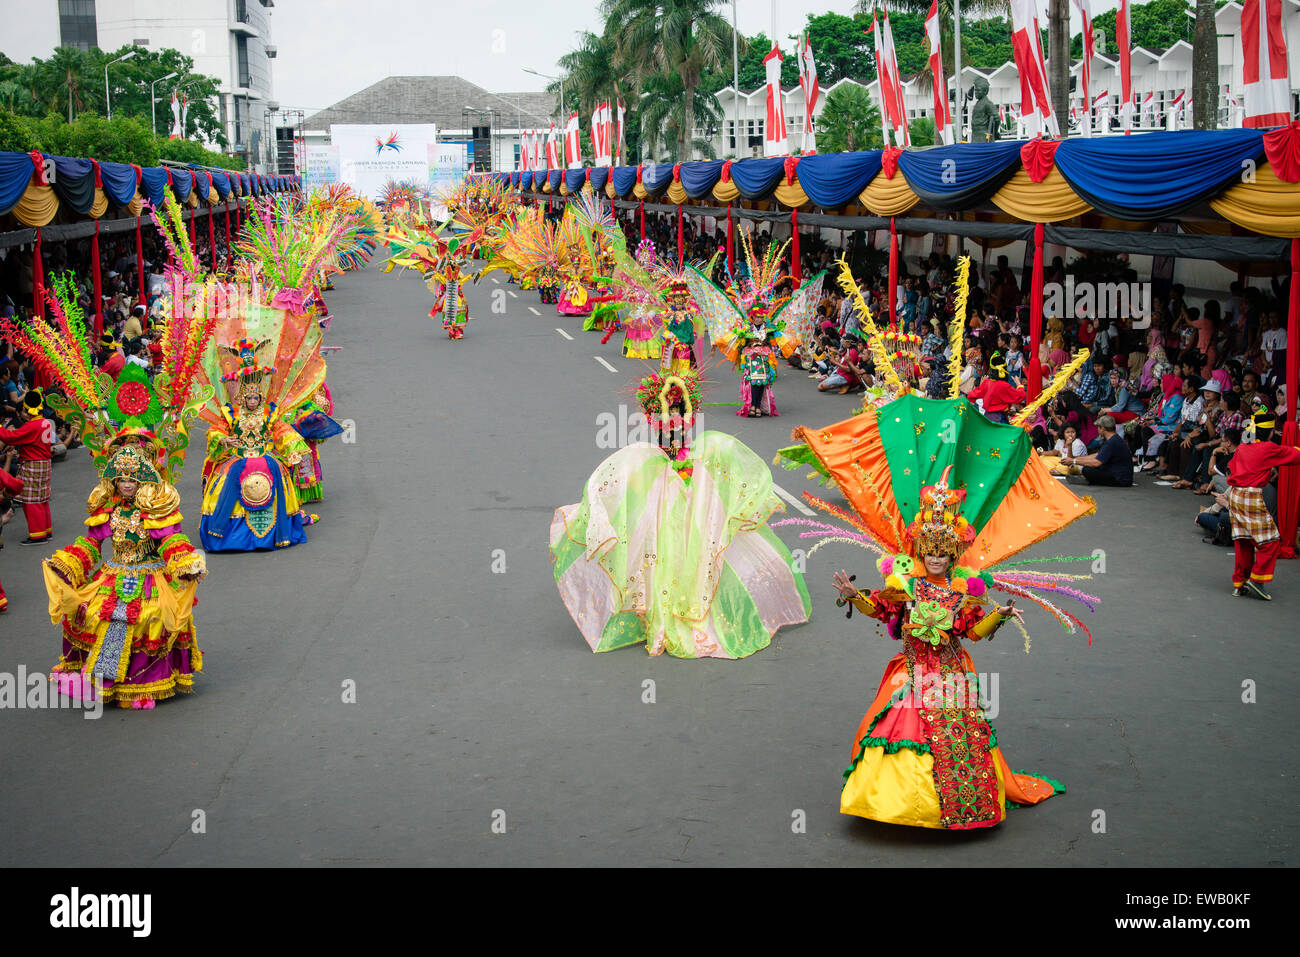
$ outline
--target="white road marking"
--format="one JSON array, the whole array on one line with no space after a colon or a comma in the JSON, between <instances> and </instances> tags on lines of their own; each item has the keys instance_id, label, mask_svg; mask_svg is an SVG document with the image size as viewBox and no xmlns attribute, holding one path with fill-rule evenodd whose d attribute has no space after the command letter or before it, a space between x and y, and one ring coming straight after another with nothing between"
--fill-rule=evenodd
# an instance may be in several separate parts
<instances>
[{"instance_id":1,"label":"white road marking","mask_svg":"<svg viewBox=\"0 0 1300 957\"><path fill-rule=\"evenodd\" d=\"M573 341L573 337L568 334L564 329L557 327L556 331L567 340Z\"/></svg>"},{"instance_id":2,"label":"white road marking","mask_svg":"<svg viewBox=\"0 0 1300 957\"><path fill-rule=\"evenodd\" d=\"M772 487L774 492L781 498L805 516L814 516L816 513L805 505L802 501L780 486L774 483Z\"/></svg>"},{"instance_id":3,"label":"white road marking","mask_svg":"<svg viewBox=\"0 0 1300 957\"><path fill-rule=\"evenodd\" d=\"M494 283L500 284L501 280L499 277L493 276L491 277Z\"/></svg>"},{"instance_id":4,"label":"white road marking","mask_svg":"<svg viewBox=\"0 0 1300 957\"><path fill-rule=\"evenodd\" d=\"M507 294L512 298L518 299L517 293L512 290L507 290Z\"/></svg>"},{"instance_id":5,"label":"white road marking","mask_svg":"<svg viewBox=\"0 0 1300 957\"><path fill-rule=\"evenodd\" d=\"M540 312L535 308L531 306L527 306L528 310L535 316L540 316Z\"/></svg>"},{"instance_id":6,"label":"white road marking","mask_svg":"<svg viewBox=\"0 0 1300 957\"><path fill-rule=\"evenodd\" d=\"M594 356L597 362L598 362L608 370L608 371L616 373L617 371L616 369L600 356Z\"/></svg>"}]
</instances>

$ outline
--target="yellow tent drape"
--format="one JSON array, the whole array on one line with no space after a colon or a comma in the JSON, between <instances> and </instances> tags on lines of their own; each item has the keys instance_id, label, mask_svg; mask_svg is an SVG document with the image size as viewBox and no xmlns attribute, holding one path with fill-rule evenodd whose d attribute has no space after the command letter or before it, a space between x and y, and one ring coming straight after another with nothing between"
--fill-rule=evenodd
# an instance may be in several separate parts
<instances>
[{"instance_id":1,"label":"yellow tent drape","mask_svg":"<svg viewBox=\"0 0 1300 957\"><path fill-rule=\"evenodd\" d=\"M138 189L131 201L126 208L128 214L134 216L140 216L143 209L143 198Z\"/></svg>"},{"instance_id":2,"label":"yellow tent drape","mask_svg":"<svg viewBox=\"0 0 1300 957\"><path fill-rule=\"evenodd\" d=\"M794 183L789 185L782 181L775 187L773 194L777 201L788 207L795 208L802 208L809 205L811 201L799 183L796 175Z\"/></svg>"},{"instance_id":3,"label":"yellow tent drape","mask_svg":"<svg viewBox=\"0 0 1300 957\"><path fill-rule=\"evenodd\" d=\"M1051 223L1072 218L1091 211L1092 207L1075 193L1059 170L1053 167L1045 179L1039 183L1033 183L1025 169L1018 169L1008 181L991 197L991 201L1001 209L1020 220L1035 223Z\"/></svg>"},{"instance_id":4,"label":"yellow tent drape","mask_svg":"<svg viewBox=\"0 0 1300 957\"><path fill-rule=\"evenodd\" d=\"M96 188L94 200L88 214L91 218L98 219L102 217L108 208L108 198L102 188Z\"/></svg>"},{"instance_id":5,"label":"yellow tent drape","mask_svg":"<svg viewBox=\"0 0 1300 957\"><path fill-rule=\"evenodd\" d=\"M643 183L637 182L634 187L632 195L636 198L644 200L650 197Z\"/></svg>"},{"instance_id":6,"label":"yellow tent drape","mask_svg":"<svg viewBox=\"0 0 1300 957\"><path fill-rule=\"evenodd\" d=\"M615 199L617 195L613 182L612 175L606 184L605 191L608 198Z\"/></svg>"},{"instance_id":7,"label":"yellow tent drape","mask_svg":"<svg viewBox=\"0 0 1300 957\"><path fill-rule=\"evenodd\" d=\"M914 193L901 172L897 172L892 180L887 178L881 171L868 185L860 195L860 201L876 216L898 216L908 211L920 201L919 197Z\"/></svg>"},{"instance_id":8,"label":"yellow tent drape","mask_svg":"<svg viewBox=\"0 0 1300 957\"><path fill-rule=\"evenodd\" d=\"M1300 183L1288 183L1279 179L1269 164L1265 163L1256 169L1255 182L1235 184L1217 198L1208 202L1214 211L1233 223L1266 235L1289 238L1300 238Z\"/></svg>"},{"instance_id":9,"label":"yellow tent drape","mask_svg":"<svg viewBox=\"0 0 1300 957\"><path fill-rule=\"evenodd\" d=\"M192 209L197 208L198 202L197 191L192 187L187 200L187 205Z\"/></svg>"},{"instance_id":10,"label":"yellow tent drape","mask_svg":"<svg viewBox=\"0 0 1300 957\"><path fill-rule=\"evenodd\" d=\"M51 222L59 210L59 201L51 186L37 186L29 184L22 197L10 212L23 224L30 227L44 226Z\"/></svg>"},{"instance_id":11,"label":"yellow tent drape","mask_svg":"<svg viewBox=\"0 0 1300 957\"><path fill-rule=\"evenodd\" d=\"M715 185L713 189L713 195L716 200L722 203L730 203L740 198L740 194L738 188L733 180L726 182L719 180Z\"/></svg>"},{"instance_id":12,"label":"yellow tent drape","mask_svg":"<svg viewBox=\"0 0 1300 957\"><path fill-rule=\"evenodd\" d=\"M673 204L686 204L690 201L683 187L680 182L674 181L669 186L666 192L666 196L669 202Z\"/></svg>"}]
</instances>

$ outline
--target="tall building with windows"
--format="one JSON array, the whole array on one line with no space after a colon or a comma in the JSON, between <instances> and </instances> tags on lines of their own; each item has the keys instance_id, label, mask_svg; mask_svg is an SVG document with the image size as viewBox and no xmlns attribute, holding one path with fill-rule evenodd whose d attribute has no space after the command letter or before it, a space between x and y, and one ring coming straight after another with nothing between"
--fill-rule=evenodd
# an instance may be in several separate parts
<instances>
[{"instance_id":1,"label":"tall building with windows","mask_svg":"<svg viewBox=\"0 0 1300 957\"><path fill-rule=\"evenodd\" d=\"M97 0L40 0L25 5L22 16L6 28L0 43L0 52L21 63L35 57L46 58L59 46L113 50L129 44L153 50L173 48L193 59L195 72L216 77L220 85L218 112L230 143L228 151L244 156L251 166L266 173L275 166L275 134L272 114L279 108L273 97L272 67L276 52L271 36L271 16L275 0ZM172 87L159 84L160 116L166 113Z\"/></svg>"}]
</instances>

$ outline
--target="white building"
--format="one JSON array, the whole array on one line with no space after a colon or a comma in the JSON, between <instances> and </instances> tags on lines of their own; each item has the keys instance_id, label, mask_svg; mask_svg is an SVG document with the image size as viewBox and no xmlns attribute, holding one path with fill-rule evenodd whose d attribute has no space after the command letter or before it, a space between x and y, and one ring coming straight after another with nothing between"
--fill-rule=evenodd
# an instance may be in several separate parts
<instances>
[{"instance_id":1,"label":"white building","mask_svg":"<svg viewBox=\"0 0 1300 957\"><path fill-rule=\"evenodd\" d=\"M277 53L271 39L270 12L275 0L48 0L23 5L22 14L7 22L0 50L15 61L25 62L34 57L46 58L60 45L113 50L129 44L153 50L174 49L193 59L195 72L214 77L219 81L220 99L218 113L231 146L228 151L245 157L251 168L264 172L272 171L274 160L274 134L269 114L279 109L273 98L272 61ZM160 123L168 114L173 81L158 85Z\"/></svg>"},{"instance_id":2,"label":"white building","mask_svg":"<svg viewBox=\"0 0 1300 957\"><path fill-rule=\"evenodd\" d=\"M1133 116L1134 131L1191 127L1191 113L1172 107L1181 94L1184 106L1191 90L1192 44L1181 40L1166 50L1149 50L1136 46L1131 53L1131 83L1139 108ZM696 128L695 138L711 140L717 158L762 156L766 113L766 87L736 93L730 85L716 94L723 116L719 130ZM1241 127L1244 110L1240 2L1232 0L1216 11L1219 72L1218 114L1220 127ZM1102 38L1091 66L1089 93L1095 104L1087 111L1090 130L1099 133L1104 117L1114 133L1119 129L1120 84L1118 59ZM1025 131L1014 115L1020 101L1019 75L1013 60L991 70L963 67L962 90L968 96L977 77L989 81L989 98L1006 112L1002 138L1024 138ZM1294 115L1300 111L1300 0L1283 0ZM908 121L931 116L933 109L932 91L915 76L902 82ZM782 90L790 149L798 149L804 120L804 101L801 89L795 86ZM1082 101L1081 63L1075 60L1071 68L1074 90L1070 101L1076 117L1057 120L1073 134L1083 133L1085 105ZM824 87L814 113L814 125L823 112L829 93L843 84L865 85L878 109L881 103L878 80L865 84L846 78ZM955 80L949 77L949 98L955 120ZM1140 106L1152 94L1151 107L1143 113ZM739 120L739 143L733 134ZM704 158L697 150L692 159ZM1109 94L1097 103L1102 92Z\"/></svg>"}]
</instances>

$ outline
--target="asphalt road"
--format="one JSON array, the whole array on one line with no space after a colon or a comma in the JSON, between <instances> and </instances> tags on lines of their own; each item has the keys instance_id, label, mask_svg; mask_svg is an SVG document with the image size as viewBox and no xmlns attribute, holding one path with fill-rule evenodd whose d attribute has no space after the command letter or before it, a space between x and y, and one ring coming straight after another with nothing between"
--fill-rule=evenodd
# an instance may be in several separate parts
<instances>
[{"instance_id":1,"label":"asphalt road","mask_svg":"<svg viewBox=\"0 0 1300 957\"><path fill-rule=\"evenodd\" d=\"M330 378L339 418L355 422L355 442L325 445L326 497L308 543L276 554L212 555L196 613L206 664L196 692L142 714L110 709L93 722L70 710L0 710L0 864L41 866L487 864L1282 866L1294 864L1296 746L1288 731L1297 714L1296 616L1300 613L1300 562L1281 565L1272 604L1230 597L1231 551L1202 544L1192 518L1201 499L1162 488L1097 489L1099 511L1046 543L1044 554L1106 553L1106 572L1089 583L1102 598L1091 647L1033 610L1031 654L1011 629L973 651L979 671L998 674L997 736L1010 763L1064 781L1069 791L990 830L964 834L888 826L839 815L839 789L854 730L895 647L874 626L837 611L829 577L842 566L872 577L868 552L830 546L808 560L814 621L779 632L771 647L741 662L651 658L639 647L594 656L566 613L552 581L546 534L555 507L579 500L585 478L610 450L597 447L598 415L635 405L631 386L641 366L528 293L489 279L467 293L476 317L463 341L450 342L427 314L430 296L417 277L381 276L373 269L344 278L331 295ZM0 672L47 671L58 658L58 630L50 624L38 565L46 550L18 547L25 524L16 516L0 561L11 609L0 617ZM797 424L822 425L846 417L856 400L817 394L806 376L789 372L776 385L781 419L743 420L716 406L706 426L732 432L769 460ZM53 506L58 544L73 540L94 475L87 455L55 465ZM197 537L201 438L180 484L187 531ZM734 400L733 374L715 370L710 400ZM800 473L776 470L777 483L795 494L814 487ZM1256 703L1243 703L1243 682L1253 682Z\"/></svg>"}]
</instances>

